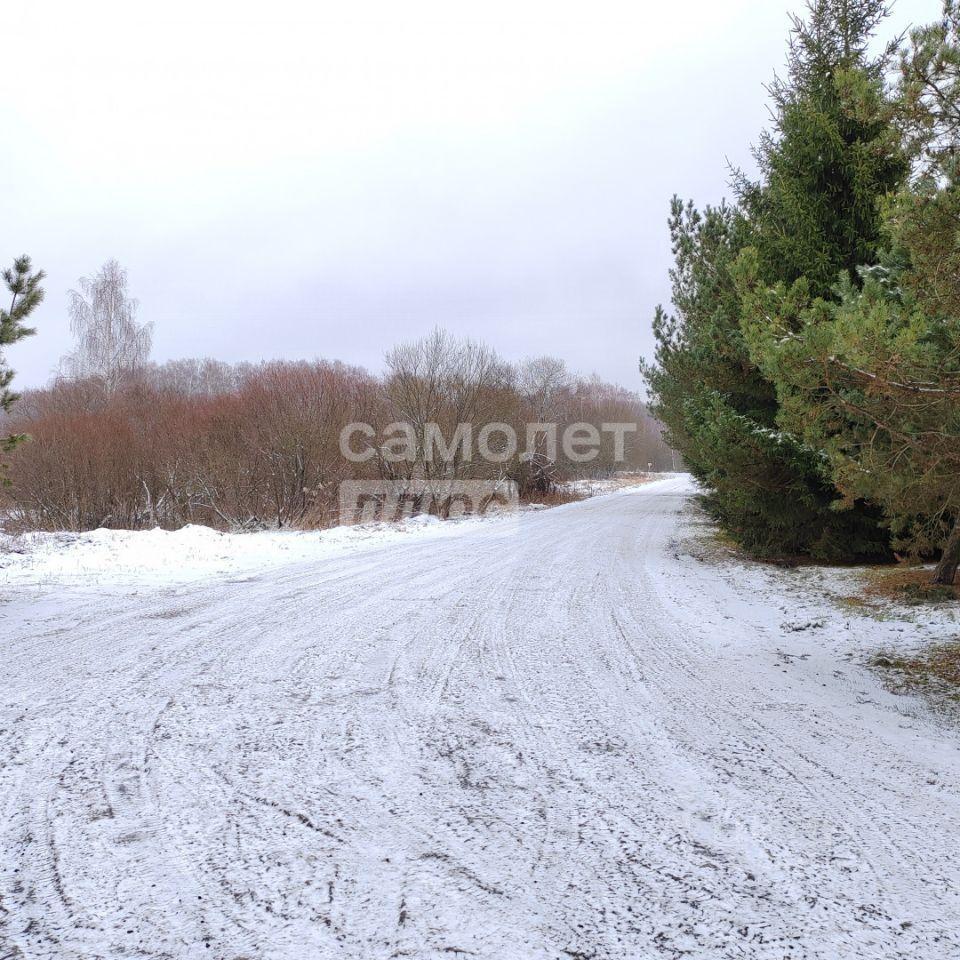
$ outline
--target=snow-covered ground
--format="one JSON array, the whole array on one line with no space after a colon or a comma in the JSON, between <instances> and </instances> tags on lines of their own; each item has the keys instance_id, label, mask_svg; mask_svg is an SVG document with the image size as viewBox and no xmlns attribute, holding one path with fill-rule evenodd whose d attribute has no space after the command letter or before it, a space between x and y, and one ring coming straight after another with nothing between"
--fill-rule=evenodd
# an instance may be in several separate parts
<instances>
[{"instance_id":1,"label":"snow-covered ground","mask_svg":"<svg viewBox=\"0 0 960 960\"><path fill-rule=\"evenodd\" d=\"M610 494L634 486L667 478L682 476L678 474L633 473L622 473L609 478L597 479L584 479L568 481L562 484L562 489L581 496L590 497Z\"/></svg>"},{"instance_id":2,"label":"snow-covered ground","mask_svg":"<svg viewBox=\"0 0 960 960\"><path fill-rule=\"evenodd\" d=\"M0 958L141 958L281 960L477 957L493 960L696 958L953 958L960 955L960 735L918 700L890 695L861 663L866 652L957 628L944 617L874 619L824 601L816 570L783 571L709 558L688 507L689 481L673 479L508 520L452 525L450 533L402 533L333 554L288 554L290 562L227 568L186 582L69 580L35 566L32 580L6 570L0 600Z\"/></svg>"},{"instance_id":3,"label":"snow-covered ground","mask_svg":"<svg viewBox=\"0 0 960 960\"><path fill-rule=\"evenodd\" d=\"M0 586L61 582L81 585L102 584L154 585L159 586L248 574L296 562L319 561L408 540L411 535L428 540L464 534L476 523L491 522L482 518L466 518L445 523L434 517L422 516L400 522L337 527L320 531L281 530L225 533L203 526L191 525L175 531L158 530L134 531L101 529L82 533L29 533L18 536L0 536Z\"/></svg>"},{"instance_id":4,"label":"snow-covered ground","mask_svg":"<svg viewBox=\"0 0 960 960\"><path fill-rule=\"evenodd\" d=\"M81 533L28 533L16 536L0 533L0 586L61 582L82 585L167 585L246 574L294 562L317 561L406 541L413 535L420 539L446 538L466 533L479 523L504 522L517 517L466 517L444 523L431 516L419 516L397 523L379 523L337 527L320 531L275 530L227 533L194 524L175 531L158 530L136 531L102 529ZM573 482L569 488L582 496L611 495L652 480L653 475Z\"/></svg>"}]
</instances>

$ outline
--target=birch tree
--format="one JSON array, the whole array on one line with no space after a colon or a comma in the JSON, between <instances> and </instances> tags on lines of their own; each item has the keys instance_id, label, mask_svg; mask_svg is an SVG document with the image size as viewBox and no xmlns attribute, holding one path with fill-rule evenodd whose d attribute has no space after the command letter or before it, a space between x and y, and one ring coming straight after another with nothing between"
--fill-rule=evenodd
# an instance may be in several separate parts
<instances>
[{"instance_id":1,"label":"birch tree","mask_svg":"<svg viewBox=\"0 0 960 960\"><path fill-rule=\"evenodd\" d=\"M128 295L128 274L116 260L109 260L95 276L80 278L77 289L69 292L70 329L77 341L75 350L61 360L61 374L72 379L95 379L101 382L108 393L112 393L127 376L140 370L148 362L152 341L152 324L139 324L136 319L138 301Z\"/></svg>"}]
</instances>

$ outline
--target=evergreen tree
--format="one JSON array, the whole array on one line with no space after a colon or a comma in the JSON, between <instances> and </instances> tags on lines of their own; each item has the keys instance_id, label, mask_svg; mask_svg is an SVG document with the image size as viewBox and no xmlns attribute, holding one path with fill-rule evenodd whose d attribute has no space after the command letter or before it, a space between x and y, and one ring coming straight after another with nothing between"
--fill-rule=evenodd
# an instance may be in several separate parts
<instances>
[{"instance_id":1,"label":"evergreen tree","mask_svg":"<svg viewBox=\"0 0 960 960\"><path fill-rule=\"evenodd\" d=\"M805 21L796 20L792 31L787 79L773 84L774 129L763 137L756 153L761 175L757 183L737 175L738 209L680 213L675 202L671 226L676 264L673 274L674 317L659 310L654 329L658 344L655 364L645 369L657 412L695 474L711 490L705 501L714 517L742 545L761 556L797 555L830 560L882 557L889 551L878 509L839 496L820 450L778 423L778 399L774 384L761 372L742 335L743 298L752 292L743 280L744 263L753 264L753 283L804 284L806 290L829 296L841 270L853 277L857 266L875 258L879 235L878 197L897 184L906 171L892 124L873 114L866 121L858 103L864 98L882 99L882 61L867 58L867 42L883 12L876 0L815 0Z\"/></svg>"},{"instance_id":2,"label":"evergreen tree","mask_svg":"<svg viewBox=\"0 0 960 960\"><path fill-rule=\"evenodd\" d=\"M753 355L776 384L782 405L778 422L824 450L838 485L848 498L867 497L882 505L900 546L920 554L937 551L942 555L935 576L936 583L953 584L960 564L960 342L960 175L956 150L960 136L960 23L953 4L947 3L942 22L915 32L903 59L898 112L918 174L884 205L888 250L875 266L860 269L857 283L844 274L831 299L814 298L806 285L768 287L755 281L761 269L755 256L742 269L753 281L745 300L745 330Z\"/></svg>"},{"instance_id":3,"label":"evergreen tree","mask_svg":"<svg viewBox=\"0 0 960 960\"><path fill-rule=\"evenodd\" d=\"M829 297L841 270L854 279L859 265L875 262L881 232L878 199L897 186L908 170L897 130L878 108L883 101L883 75L889 54L871 60L867 55L867 42L885 13L883 0L815 0L809 4L807 21L795 18L789 47L787 80L776 80L771 87L775 127L763 135L755 153L762 179L754 183L737 176L738 197L753 227L752 246L756 249L761 280L767 283L791 283L804 277L813 295ZM864 109L863 102L870 101L874 109Z\"/></svg>"},{"instance_id":4,"label":"evergreen tree","mask_svg":"<svg viewBox=\"0 0 960 960\"><path fill-rule=\"evenodd\" d=\"M653 411L665 428L669 440L698 478L706 481L711 473L711 460L701 452L701 439L695 423L694 410L716 396L724 396L736 411L761 419L771 416L774 406L774 391L751 362L740 329L740 302L731 271L742 246L746 223L735 209L725 204L702 211L674 196L669 224L674 264L671 272L673 315L658 307L653 325L657 346L654 364L642 366L653 396Z\"/></svg>"},{"instance_id":5,"label":"evergreen tree","mask_svg":"<svg viewBox=\"0 0 960 960\"><path fill-rule=\"evenodd\" d=\"M9 388L15 372L4 362L2 350L26 336L34 335L35 329L25 326L25 320L42 300L44 293L40 285L44 275L42 271L32 272L30 257L22 256L15 260L12 268L4 271L3 278L12 299L8 309L0 308L0 409L8 412L19 396ZM0 449L7 453L26 438L22 435L12 435L0 439Z\"/></svg>"},{"instance_id":6,"label":"evergreen tree","mask_svg":"<svg viewBox=\"0 0 960 960\"><path fill-rule=\"evenodd\" d=\"M910 41L901 51L899 88L895 104L897 121L904 135L905 144L921 178L937 178L947 175L960 143L960 4L955 0L945 0L941 19L935 23L915 29L911 34Z\"/></svg>"},{"instance_id":7,"label":"evergreen tree","mask_svg":"<svg viewBox=\"0 0 960 960\"><path fill-rule=\"evenodd\" d=\"M747 332L766 373L776 380L781 404L778 423L824 451L836 483L847 499L868 498L882 506L900 547L920 554L943 551L935 582L953 583L960 560L960 364L960 320L955 314L929 313L911 292L901 263L889 260L885 265L862 269L863 287L844 281L839 288L839 302L784 296L782 289L756 288L748 308L758 320ZM759 318L771 315L781 318L777 325Z\"/></svg>"},{"instance_id":8,"label":"evergreen tree","mask_svg":"<svg viewBox=\"0 0 960 960\"><path fill-rule=\"evenodd\" d=\"M741 330L743 305L734 280L734 268L750 227L737 211L725 205L700 212L674 198L670 226L676 265L671 272L675 316L659 309L654 324L658 344L655 364L644 369L654 400L654 413L665 426L669 441L682 454L690 470L708 489L702 501L711 516L742 545L757 555L767 557L809 555L825 559L877 555L884 551L885 539L877 524L879 514L829 509L836 495L825 474L823 459L801 441L778 428L776 391L751 360Z\"/></svg>"}]
</instances>

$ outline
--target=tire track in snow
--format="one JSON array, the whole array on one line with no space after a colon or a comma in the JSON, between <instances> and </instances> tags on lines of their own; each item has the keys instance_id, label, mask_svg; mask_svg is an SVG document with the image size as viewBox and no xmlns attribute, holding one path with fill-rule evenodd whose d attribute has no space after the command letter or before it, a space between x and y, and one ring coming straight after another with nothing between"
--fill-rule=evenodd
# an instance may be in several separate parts
<instances>
[{"instance_id":1,"label":"tire track in snow","mask_svg":"<svg viewBox=\"0 0 960 960\"><path fill-rule=\"evenodd\" d=\"M959 870L950 846L960 824L957 737L920 713L906 725L898 702L845 660L845 615L813 636L786 635L778 625L809 610L811 601L752 568L714 568L682 558L684 484L672 482L531 515L513 529L492 523L466 536L275 569L253 578L161 591L37 591L8 605L0 647L10 680L0 699L0 864L0 957L58 958L120 957L223 958L381 957L612 958L702 956L768 958L954 957L960 951ZM780 655L788 644L820 656L819 666L784 667Z\"/></svg>"}]
</instances>

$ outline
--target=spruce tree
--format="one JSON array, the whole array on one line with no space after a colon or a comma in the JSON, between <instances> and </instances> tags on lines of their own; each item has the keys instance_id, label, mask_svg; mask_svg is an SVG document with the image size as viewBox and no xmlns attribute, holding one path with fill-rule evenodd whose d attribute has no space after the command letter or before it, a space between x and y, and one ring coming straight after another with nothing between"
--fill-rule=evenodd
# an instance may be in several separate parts
<instances>
[{"instance_id":1,"label":"spruce tree","mask_svg":"<svg viewBox=\"0 0 960 960\"><path fill-rule=\"evenodd\" d=\"M776 80L771 88L774 111L774 128L763 135L755 154L762 178L756 183L737 176L738 197L754 232L749 244L756 249L760 279L769 285L805 280L812 295L831 298L841 272L856 282L858 267L875 262L881 238L879 199L899 185L909 169L896 128L878 105L884 100L883 73L889 57L868 58L867 42L886 11L881 0L813 0L807 21L795 19L789 48L787 80Z\"/></svg>"}]
</instances>

